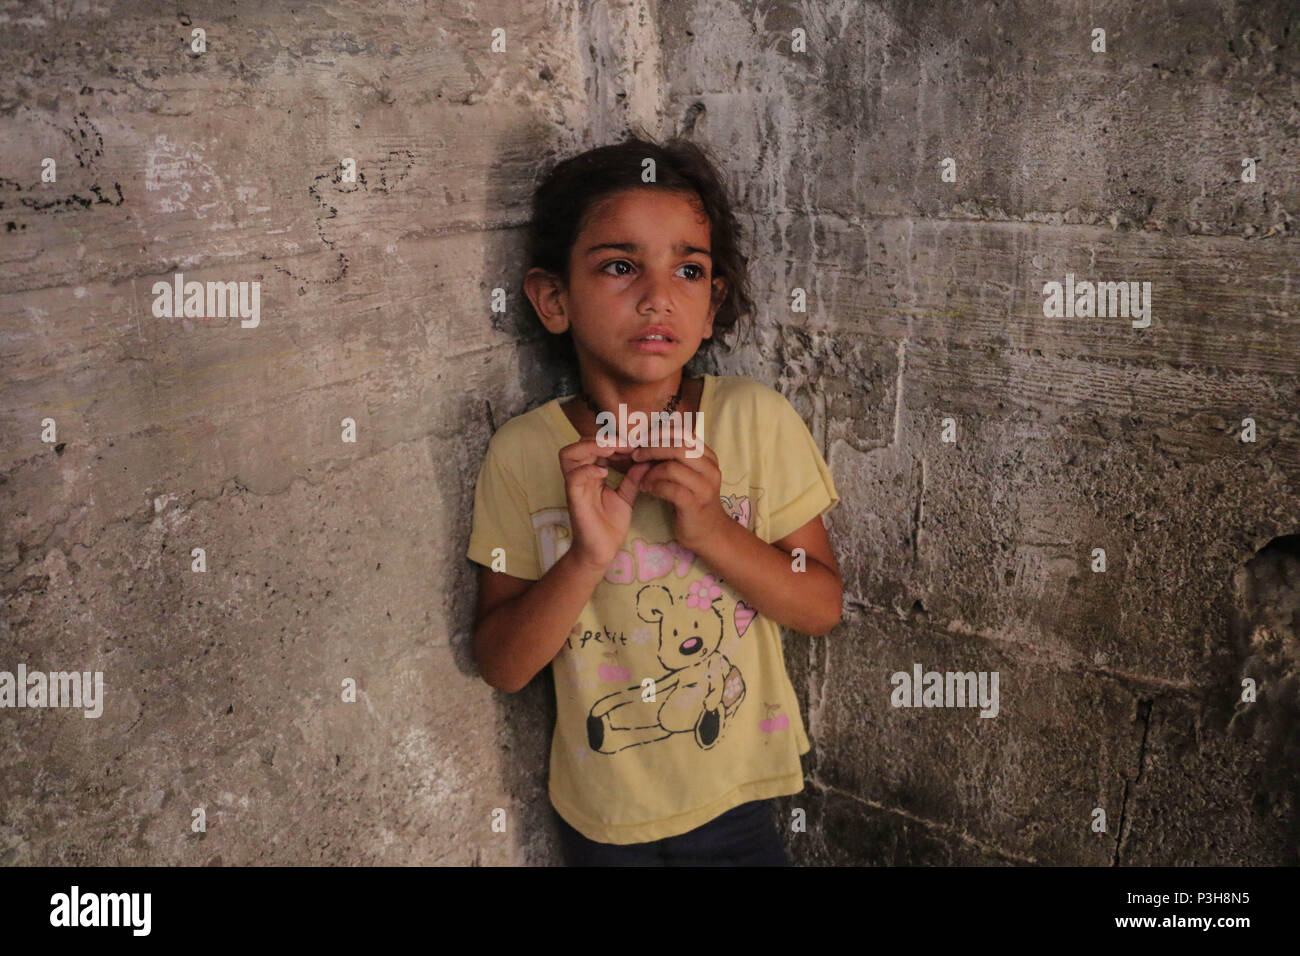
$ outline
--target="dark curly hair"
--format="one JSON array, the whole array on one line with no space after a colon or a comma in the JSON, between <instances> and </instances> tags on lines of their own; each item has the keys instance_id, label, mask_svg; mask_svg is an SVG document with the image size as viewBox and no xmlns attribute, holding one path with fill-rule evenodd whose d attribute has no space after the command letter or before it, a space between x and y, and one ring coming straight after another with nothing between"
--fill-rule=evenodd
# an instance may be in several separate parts
<instances>
[{"instance_id":1,"label":"dark curly hair","mask_svg":"<svg viewBox=\"0 0 1300 956\"><path fill-rule=\"evenodd\" d=\"M733 326L740 317L753 313L747 274L747 257L740 252L741 233L722 177L706 149L688 140L673 138L661 145L638 129L620 143L594 148L561 161L550 170L534 192L532 218L529 225L526 269L541 268L568 281L571 250L592 207L606 196L629 189L653 189L692 193L710 221L712 277L726 280L728 290L713 319L714 335ZM545 335L546 339L563 341L547 343L554 356L573 362L574 354L569 331L562 336ZM642 182L642 163L648 157L655 161L656 182ZM540 320L527 297L523 296L540 327ZM701 343L701 352L714 340L708 338Z\"/></svg>"}]
</instances>

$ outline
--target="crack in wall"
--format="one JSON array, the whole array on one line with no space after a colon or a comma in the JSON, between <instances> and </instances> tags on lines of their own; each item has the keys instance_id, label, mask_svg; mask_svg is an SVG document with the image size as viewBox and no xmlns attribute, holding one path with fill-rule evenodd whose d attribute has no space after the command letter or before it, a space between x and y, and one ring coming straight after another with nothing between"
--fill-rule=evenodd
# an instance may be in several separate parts
<instances>
[{"instance_id":1,"label":"crack in wall","mask_svg":"<svg viewBox=\"0 0 1300 956\"><path fill-rule=\"evenodd\" d=\"M897 371L895 380L894 421L893 435L890 444L897 445L901 441L904 385L906 366L906 352L907 338L899 340L896 350L897 364L896 362ZM909 315L909 324L911 319Z\"/></svg>"},{"instance_id":2,"label":"crack in wall","mask_svg":"<svg viewBox=\"0 0 1300 956\"><path fill-rule=\"evenodd\" d=\"M919 566L919 539L924 518L923 502L926 484L926 469L924 456L920 456L917 472L917 478L916 499L913 511L912 524L910 536L912 553L911 562L914 569Z\"/></svg>"},{"instance_id":3,"label":"crack in wall","mask_svg":"<svg viewBox=\"0 0 1300 956\"><path fill-rule=\"evenodd\" d=\"M1144 767L1148 733L1150 728L1150 719L1153 703L1151 699L1139 699L1137 710L1137 719L1143 722L1142 736L1139 746L1137 771L1131 784L1134 790L1140 781ZM1130 782L1126 780L1124 785L1112 865L1117 867L1121 865L1121 851L1127 812L1127 806L1130 789Z\"/></svg>"}]
</instances>

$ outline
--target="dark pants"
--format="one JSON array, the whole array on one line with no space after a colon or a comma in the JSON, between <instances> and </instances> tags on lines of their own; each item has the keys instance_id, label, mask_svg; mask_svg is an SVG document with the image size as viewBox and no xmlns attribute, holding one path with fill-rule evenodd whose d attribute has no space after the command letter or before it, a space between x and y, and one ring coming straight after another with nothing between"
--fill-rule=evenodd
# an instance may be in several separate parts
<instances>
[{"instance_id":1,"label":"dark pants","mask_svg":"<svg viewBox=\"0 0 1300 956\"><path fill-rule=\"evenodd\" d=\"M588 839L572 827L551 808L558 830L566 866L791 866L783 840L775 824L771 800L761 800L743 804L684 834L655 841L625 845L605 844Z\"/></svg>"}]
</instances>

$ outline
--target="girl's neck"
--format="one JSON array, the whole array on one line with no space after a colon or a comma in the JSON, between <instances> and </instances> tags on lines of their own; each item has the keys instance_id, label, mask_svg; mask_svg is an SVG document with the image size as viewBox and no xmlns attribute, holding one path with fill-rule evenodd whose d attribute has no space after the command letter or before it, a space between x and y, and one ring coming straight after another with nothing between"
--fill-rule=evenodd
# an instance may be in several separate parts
<instances>
[{"instance_id":1,"label":"girl's neck","mask_svg":"<svg viewBox=\"0 0 1300 956\"><path fill-rule=\"evenodd\" d=\"M579 394L560 406L581 437L585 438L594 437L598 430L596 415ZM699 413L704 377L690 378L683 376L682 381L681 396L674 410L679 413L686 412ZM648 414L662 411L672 393L667 393L655 408L638 408L627 402L629 411L642 411ZM602 409L618 414L617 403L610 406L602 405ZM593 400L600 404L600 397L592 395Z\"/></svg>"},{"instance_id":2,"label":"girl's neck","mask_svg":"<svg viewBox=\"0 0 1300 956\"><path fill-rule=\"evenodd\" d=\"M687 382L684 370L660 382L649 383L620 382L606 377L590 378L580 383L586 395L598 408L616 413L620 405L625 406L628 413L638 412L649 414L665 410L670 406L680 405L680 401L684 394Z\"/></svg>"}]
</instances>

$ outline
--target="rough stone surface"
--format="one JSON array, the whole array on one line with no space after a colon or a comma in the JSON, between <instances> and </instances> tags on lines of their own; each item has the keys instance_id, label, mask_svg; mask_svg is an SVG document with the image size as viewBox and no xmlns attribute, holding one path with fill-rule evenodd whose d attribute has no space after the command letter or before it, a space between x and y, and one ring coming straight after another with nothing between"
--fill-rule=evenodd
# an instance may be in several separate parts
<instances>
[{"instance_id":1,"label":"rough stone surface","mask_svg":"<svg viewBox=\"0 0 1300 956\"><path fill-rule=\"evenodd\" d=\"M469 645L476 568L464 558L478 462L497 425L568 387L545 353L518 287L529 194L545 162L619 137L629 125L699 140L722 158L747 235L757 311L695 368L753 376L778 387L805 416L831 467L843 502L827 521L845 578L845 618L826 638L788 634L785 652L813 740L805 792L778 801L795 861L806 865L1297 864L1300 844L1300 331L1295 210L1300 209L1300 25L1292 3L868 2L303 2L292 5L0 2L0 670L103 670L103 717L52 709L0 710L0 864L550 864L558 860L545 789L553 690L544 676L517 695L496 694L477 676ZM195 281L261 281L261 321L154 317L152 285L178 272ZM1152 282L1152 319L1045 317L1042 287L1069 272L1079 279ZM925 670L999 672L1001 710L891 707L892 673ZM508 313L490 311L495 288L509 291ZM1242 158L1257 160L1257 182L1241 182ZM1258 442L1238 440L1245 417L1257 422ZM41 182L43 158L57 159L57 182ZM1106 53L1089 49L1094 27L1106 29ZM206 52L189 49L194 27L206 29Z\"/></svg>"}]
</instances>

